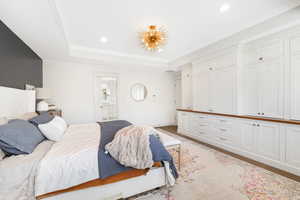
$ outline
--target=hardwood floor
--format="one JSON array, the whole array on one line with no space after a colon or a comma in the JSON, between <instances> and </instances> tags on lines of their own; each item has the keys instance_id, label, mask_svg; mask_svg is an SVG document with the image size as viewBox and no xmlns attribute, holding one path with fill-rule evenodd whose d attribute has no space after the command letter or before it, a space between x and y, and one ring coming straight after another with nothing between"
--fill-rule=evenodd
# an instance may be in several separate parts
<instances>
[{"instance_id":1,"label":"hardwood floor","mask_svg":"<svg viewBox=\"0 0 300 200\"><path fill-rule=\"evenodd\" d=\"M285 171L275 168L265 164L259 162L245 157L231 152L225 150L215 146L202 142L181 134L177 132L177 126L166 126L162 127L159 127L159 128L169 132L189 139L194 141L198 143L206 146L231 156L247 162L257 166L273 172L286 177L294 180L298 182L300 182L300 176L295 175Z\"/></svg>"}]
</instances>

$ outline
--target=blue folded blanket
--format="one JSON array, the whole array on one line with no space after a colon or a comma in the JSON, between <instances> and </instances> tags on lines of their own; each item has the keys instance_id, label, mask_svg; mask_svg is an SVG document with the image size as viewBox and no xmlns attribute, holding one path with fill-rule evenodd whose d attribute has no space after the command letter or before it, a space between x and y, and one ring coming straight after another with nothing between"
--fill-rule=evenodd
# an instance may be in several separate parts
<instances>
[{"instance_id":1,"label":"blue folded blanket","mask_svg":"<svg viewBox=\"0 0 300 200\"><path fill-rule=\"evenodd\" d=\"M116 120L118 121L102 122L98 122L101 127L101 136L98 154L98 161L99 173L100 179L102 179L133 169L130 167L126 167L122 165L112 157L106 153L105 146L113 140L116 133L121 129L133 125L129 122L124 120ZM160 162L165 161L169 162L170 167L174 178L178 178L178 174L175 166L172 157L157 137L153 135L150 135L150 146L152 153L154 163L155 162Z\"/></svg>"}]
</instances>

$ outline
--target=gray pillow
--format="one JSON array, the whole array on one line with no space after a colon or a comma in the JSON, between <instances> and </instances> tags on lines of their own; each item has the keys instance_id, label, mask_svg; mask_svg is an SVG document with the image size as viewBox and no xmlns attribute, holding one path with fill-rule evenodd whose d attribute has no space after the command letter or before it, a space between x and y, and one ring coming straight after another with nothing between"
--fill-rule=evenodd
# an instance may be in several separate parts
<instances>
[{"instance_id":1,"label":"gray pillow","mask_svg":"<svg viewBox=\"0 0 300 200\"><path fill-rule=\"evenodd\" d=\"M44 137L40 132L37 127L27 121L23 120L13 120L8 123L8 124L0 126L0 148L9 155L13 155L26 154L32 153L38 144L39 144L45 139Z\"/></svg>"},{"instance_id":2,"label":"gray pillow","mask_svg":"<svg viewBox=\"0 0 300 200\"><path fill-rule=\"evenodd\" d=\"M51 116L48 112L44 112L39 115L29 120L29 122L30 122L36 126L41 125L39 124L44 124L50 122L54 117L55 116Z\"/></svg>"}]
</instances>

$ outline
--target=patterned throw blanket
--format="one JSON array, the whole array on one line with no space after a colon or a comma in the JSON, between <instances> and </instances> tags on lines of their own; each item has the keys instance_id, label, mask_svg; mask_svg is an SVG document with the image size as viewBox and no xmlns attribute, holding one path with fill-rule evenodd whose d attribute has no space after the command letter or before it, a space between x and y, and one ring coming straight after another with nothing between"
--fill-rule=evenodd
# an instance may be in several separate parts
<instances>
[{"instance_id":1,"label":"patterned throw blanket","mask_svg":"<svg viewBox=\"0 0 300 200\"><path fill-rule=\"evenodd\" d=\"M154 164L151 151L150 144L149 135L153 132L151 127L144 127L131 125L118 131L115 136L112 142L108 143L104 148L109 152L111 156L122 164L122 165L138 169L144 169L151 168Z\"/></svg>"},{"instance_id":2,"label":"patterned throw blanket","mask_svg":"<svg viewBox=\"0 0 300 200\"><path fill-rule=\"evenodd\" d=\"M119 121L104 122L100 122L101 130L101 139L99 149L98 158L99 174L101 179L132 169L132 167L141 169L142 168L151 168L154 162L162 162L168 171L166 171L168 175L172 175L175 180L178 176L178 174L171 155L168 152L155 134L149 132L154 129L150 129L139 127L132 128L132 124L126 121L119 120ZM109 143L108 148L112 148L116 143L121 142L123 139L122 143L127 143L127 145L121 146L118 151L115 147L114 157L106 151L105 146ZM140 153L145 153L144 155L140 154L132 158L128 159L129 152L133 147L138 147ZM129 137L120 138L123 133ZM118 154L119 150L124 150L122 154ZM117 137L117 132L122 129L123 129ZM138 137L128 136L130 133ZM111 144L115 137L117 139ZM145 133L148 137L143 137ZM152 157L152 161L149 161L150 157ZM143 146L136 146L139 144L143 145ZM151 156L149 150L149 147L151 151ZM116 157L120 162L115 159ZM149 145L146 147L144 145ZM129 147L129 149L124 149ZM137 153L137 150L134 151ZM124 164L119 163L121 162Z\"/></svg>"}]
</instances>

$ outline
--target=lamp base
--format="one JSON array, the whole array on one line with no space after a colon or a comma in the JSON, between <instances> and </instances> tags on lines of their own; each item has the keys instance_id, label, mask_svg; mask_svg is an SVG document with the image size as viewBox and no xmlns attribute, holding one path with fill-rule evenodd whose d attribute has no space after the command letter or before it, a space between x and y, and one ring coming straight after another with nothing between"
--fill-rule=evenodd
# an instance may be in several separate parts
<instances>
[{"instance_id":1,"label":"lamp base","mask_svg":"<svg viewBox=\"0 0 300 200\"><path fill-rule=\"evenodd\" d=\"M49 104L48 103L44 101L40 101L37 105L37 110L38 112L47 111L49 110Z\"/></svg>"}]
</instances>

